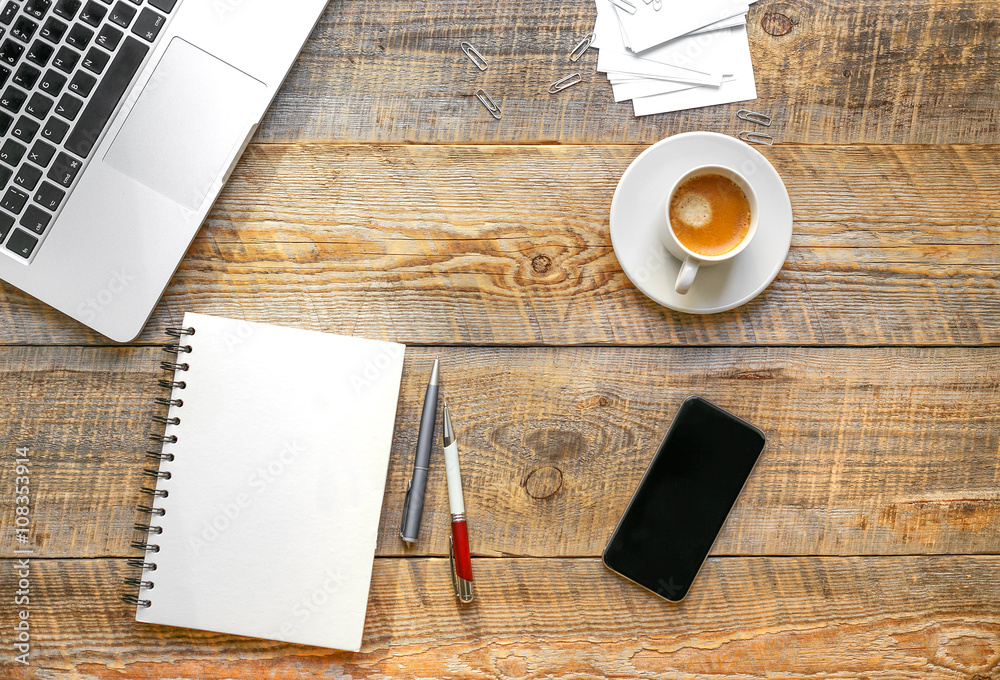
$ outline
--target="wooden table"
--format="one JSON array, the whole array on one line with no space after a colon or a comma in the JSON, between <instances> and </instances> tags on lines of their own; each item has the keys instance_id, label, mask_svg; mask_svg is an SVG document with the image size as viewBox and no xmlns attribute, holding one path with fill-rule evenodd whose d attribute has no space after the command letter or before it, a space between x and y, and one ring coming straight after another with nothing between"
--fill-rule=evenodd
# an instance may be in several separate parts
<instances>
[{"instance_id":1,"label":"wooden table","mask_svg":"<svg viewBox=\"0 0 1000 680\"><path fill-rule=\"evenodd\" d=\"M751 107L774 115L776 146L762 149L788 185L796 218L791 253L777 280L758 299L735 311L707 317L671 313L643 296L624 276L611 247L607 216L616 181L632 159L654 141L687 129L737 133L736 104L635 120L628 104L615 104L591 50L582 63L584 83L553 97L546 86L571 70L565 54L592 25L594 10L587 1L334 0L140 338L117 346L8 286L0 286L0 461L0 678L306 678L347 677L658 678L1000 678L1000 291L999 22L995 0L875 0L864 4L821 0L760 0L749 13L749 29L760 98ZM147 441L163 329L188 310L402 342L409 344L363 650L352 654L133 622L134 608L121 602ZM771 442L690 596L681 606L664 603L605 571L597 558L676 407L690 394L701 394L764 428ZM475 606L459 607L452 595L446 553L448 526L444 476L432 474L422 541L407 553L396 536L427 371L434 355L442 356L444 384L461 438L478 592ZM31 658L27 669L12 660L14 560L13 448L32 450ZM503 119L493 121L472 95L480 85L502 99ZM472 40L491 60L480 74L458 50L461 39Z\"/></svg>"}]
</instances>

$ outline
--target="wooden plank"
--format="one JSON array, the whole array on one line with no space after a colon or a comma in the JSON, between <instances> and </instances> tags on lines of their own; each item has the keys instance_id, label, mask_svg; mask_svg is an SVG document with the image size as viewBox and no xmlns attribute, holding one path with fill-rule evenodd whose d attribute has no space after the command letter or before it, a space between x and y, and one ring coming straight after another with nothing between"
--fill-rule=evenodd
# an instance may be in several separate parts
<instances>
[{"instance_id":1,"label":"wooden plank","mask_svg":"<svg viewBox=\"0 0 1000 680\"><path fill-rule=\"evenodd\" d=\"M690 394L702 395L761 427L769 437L768 447L714 550L719 555L822 554L1000 553L1000 407L1000 355L994 349L590 348L410 348L407 355L380 532L379 555L446 555L449 524L445 486L438 448L432 468L421 540L414 550L405 550L397 537L403 494L410 473L421 404L433 356L441 355L443 393L449 398L460 443L474 553L489 556L598 556L679 403ZM7 348L0 349L0 375L5 399L0 424L0 440L12 450L0 453L0 555L11 557L14 546L13 446L32 447L33 544L43 557L128 556L144 461L160 353L156 348Z\"/></svg>"},{"instance_id":2,"label":"wooden plank","mask_svg":"<svg viewBox=\"0 0 1000 680\"><path fill-rule=\"evenodd\" d=\"M487 344L993 344L1000 342L1000 307L997 303L1000 232L990 227L1000 219L1000 173L994 161L999 147L783 147L764 151L787 182L796 218L791 253L780 275L763 295L738 310L708 317L673 313L648 299L627 280L614 255L608 229L609 205L619 176L643 147L512 147L271 145L251 147L194 243L140 341L150 342L188 310L414 343ZM0 343L99 343L108 341L6 285L0 288Z\"/></svg>"},{"instance_id":3,"label":"wooden plank","mask_svg":"<svg viewBox=\"0 0 1000 680\"><path fill-rule=\"evenodd\" d=\"M44 560L31 562L31 669L16 666L9 651L0 660L0 673L6 678L67 677L89 680L125 677L135 680L187 677L214 680L241 678L415 677L426 678L754 678L942 678L990 680L1000 671L1000 617L998 613L1000 557L929 556L841 558L710 558L689 597L679 605L670 605L607 572L597 560L477 559L474 565L479 598L467 608L456 604L445 559L376 559L362 652L355 654L134 622L134 608L119 601L121 577L134 572L119 560ZM16 581L12 562L0 560L0 593L13 593ZM303 593L303 602L321 604L329 596L322 589ZM14 610L5 606L0 618L5 629L13 625ZM294 626L302 621L289 612Z\"/></svg>"},{"instance_id":4,"label":"wooden plank","mask_svg":"<svg viewBox=\"0 0 1000 680\"><path fill-rule=\"evenodd\" d=\"M747 102L635 119L630 102L616 103L604 74L596 73L597 51L592 49L577 65L568 62L567 53L592 28L596 10L592 2L489 0L423 0L402 4L363 0L331 3L266 119L259 135L261 141L564 143L652 142L674 132L703 129L733 134L741 129L734 113ZM752 4L747 22L759 99L748 104L775 117L772 134L782 143L993 143L998 135L996 69L1000 28L994 0L874 0L860 13L855 3L831 0ZM473 41L491 62L487 71L479 73L458 48L462 39ZM494 121L472 94L479 86L488 90L503 106L503 119ZM583 82L555 96L547 93L548 84L576 70L583 75Z\"/></svg>"}]
</instances>

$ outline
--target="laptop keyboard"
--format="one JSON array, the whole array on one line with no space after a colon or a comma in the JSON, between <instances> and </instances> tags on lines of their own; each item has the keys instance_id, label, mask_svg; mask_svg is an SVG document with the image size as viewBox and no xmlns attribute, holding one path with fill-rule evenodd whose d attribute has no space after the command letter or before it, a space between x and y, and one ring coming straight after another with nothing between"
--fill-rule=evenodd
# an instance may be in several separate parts
<instances>
[{"instance_id":1,"label":"laptop keyboard","mask_svg":"<svg viewBox=\"0 0 1000 680\"><path fill-rule=\"evenodd\" d=\"M121 100L178 0L0 0L0 241L6 254L28 261L39 247Z\"/></svg>"}]
</instances>

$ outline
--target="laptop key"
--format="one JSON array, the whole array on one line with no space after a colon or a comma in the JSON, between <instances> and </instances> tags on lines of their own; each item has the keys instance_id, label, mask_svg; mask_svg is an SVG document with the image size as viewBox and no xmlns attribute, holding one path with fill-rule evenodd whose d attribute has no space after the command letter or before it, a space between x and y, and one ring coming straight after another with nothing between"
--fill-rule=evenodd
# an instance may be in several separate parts
<instances>
[{"instance_id":1,"label":"laptop key","mask_svg":"<svg viewBox=\"0 0 1000 680\"><path fill-rule=\"evenodd\" d=\"M26 143L30 143L37 133L40 126L39 123L34 121L26 116L22 115L18 120L12 132L13 136Z\"/></svg>"},{"instance_id":2,"label":"laptop key","mask_svg":"<svg viewBox=\"0 0 1000 680\"><path fill-rule=\"evenodd\" d=\"M92 47L88 52L83 62L83 66L89 70L97 74L102 73L110 58L107 53Z\"/></svg>"},{"instance_id":3,"label":"laptop key","mask_svg":"<svg viewBox=\"0 0 1000 680\"><path fill-rule=\"evenodd\" d=\"M36 237L20 229L15 229L6 246L7 249L21 256L26 259L29 258L38 242Z\"/></svg>"},{"instance_id":4,"label":"laptop key","mask_svg":"<svg viewBox=\"0 0 1000 680\"><path fill-rule=\"evenodd\" d=\"M38 19L43 18L51 5L51 0L28 0L24 7L24 12Z\"/></svg>"},{"instance_id":5,"label":"laptop key","mask_svg":"<svg viewBox=\"0 0 1000 680\"><path fill-rule=\"evenodd\" d=\"M14 76L13 82L23 88L29 90L33 88L41 74L39 70L28 64L21 64Z\"/></svg>"},{"instance_id":6,"label":"laptop key","mask_svg":"<svg viewBox=\"0 0 1000 680\"><path fill-rule=\"evenodd\" d=\"M28 191L34 190L42 176L42 171L38 168L28 163L23 163L14 179L14 183ZM41 231L36 232L41 234Z\"/></svg>"},{"instance_id":7,"label":"laptop key","mask_svg":"<svg viewBox=\"0 0 1000 680\"><path fill-rule=\"evenodd\" d=\"M125 91L128 87L148 51L148 47L132 37L126 37L104 77L98 85L65 144L66 148L82 158L87 158Z\"/></svg>"},{"instance_id":8,"label":"laptop key","mask_svg":"<svg viewBox=\"0 0 1000 680\"><path fill-rule=\"evenodd\" d=\"M20 16L14 23L10 30L11 35L26 43L32 38L39 24L24 16Z\"/></svg>"},{"instance_id":9,"label":"laptop key","mask_svg":"<svg viewBox=\"0 0 1000 680\"><path fill-rule=\"evenodd\" d=\"M11 115L5 112L0 111L0 135L5 135L10 128L13 123L14 119ZM1 186L4 182L0 182Z\"/></svg>"},{"instance_id":10,"label":"laptop key","mask_svg":"<svg viewBox=\"0 0 1000 680\"><path fill-rule=\"evenodd\" d=\"M25 259L29 258L38 242L37 238L20 229L15 229L10 239L7 244L7 249L21 256Z\"/></svg>"},{"instance_id":11,"label":"laptop key","mask_svg":"<svg viewBox=\"0 0 1000 680\"><path fill-rule=\"evenodd\" d=\"M58 144L63 140L70 127L68 123L59 118L52 116L48 120L42 130L42 136L53 143Z\"/></svg>"},{"instance_id":12,"label":"laptop key","mask_svg":"<svg viewBox=\"0 0 1000 680\"><path fill-rule=\"evenodd\" d=\"M0 186L5 186L10 179L13 174L13 170L3 165L0 165Z\"/></svg>"},{"instance_id":13,"label":"laptop key","mask_svg":"<svg viewBox=\"0 0 1000 680\"><path fill-rule=\"evenodd\" d=\"M55 147L41 140L36 140L28 154L28 159L44 168L47 167L52 158L55 153ZM6 182L0 182L1 185Z\"/></svg>"},{"instance_id":14,"label":"laptop key","mask_svg":"<svg viewBox=\"0 0 1000 680\"><path fill-rule=\"evenodd\" d=\"M82 97L87 97L90 93L96 83L96 78L90 75L83 70L79 70L74 76L69 85L68 89Z\"/></svg>"},{"instance_id":15,"label":"laptop key","mask_svg":"<svg viewBox=\"0 0 1000 680\"><path fill-rule=\"evenodd\" d=\"M68 47L62 46L59 50L52 62L52 65L68 74L72 72L80 58L80 53Z\"/></svg>"},{"instance_id":16,"label":"laptop key","mask_svg":"<svg viewBox=\"0 0 1000 680\"><path fill-rule=\"evenodd\" d=\"M56 107L56 113L66 118L71 121L76 118L82 106L83 102L67 93L62 96Z\"/></svg>"},{"instance_id":17,"label":"laptop key","mask_svg":"<svg viewBox=\"0 0 1000 680\"><path fill-rule=\"evenodd\" d=\"M105 17L107 10L99 4L93 0L89 0L84 7L80 14L79 19L96 28Z\"/></svg>"},{"instance_id":18,"label":"laptop key","mask_svg":"<svg viewBox=\"0 0 1000 680\"><path fill-rule=\"evenodd\" d=\"M104 24L97 36L96 43L107 50L112 51L117 47L123 35L122 31L109 24Z\"/></svg>"},{"instance_id":19,"label":"laptop key","mask_svg":"<svg viewBox=\"0 0 1000 680\"><path fill-rule=\"evenodd\" d=\"M36 92L30 98L25 108L25 111L40 120L44 120L53 105L53 100L40 93Z\"/></svg>"},{"instance_id":20,"label":"laptop key","mask_svg":"<svg viewBox=\"0 0 1000 680\"><path fill-rule=\"evenodd\" d=\"M8 86L2 95L0 95L0 106L10 111L15 113L19 112L27 97L27 95L13 86Z\"/></svg>"},{"instance_id":21,"label":"laptop key","mask_svg":"<svg viewBox=\"0 0 1000 680\"><path fill-rule=\"evenodd\" d=\"M134 18L136 13L135 9L127 5L123 2L119 0L112 10L109 17L110 21L126 29Z\"/></svg>"},{"instance_id":22,"label":"laptop key","mask_svg":"<svg viewBox=\"0 0 1000 680\"><path fill-rule=\"evenodd\" d=\"M66 82L67 77L52 69L46 71L39 85L39 89L54 97L61 91Z\"/></svg>"},{"instance_id":23,"label":"laptop key","mask_svg":"<svg viewBox=\"0 0 1000 680\"><path fill-rule=\"evenodd\" d=\"M0 46L0 60L12 65L16 65L25 49L23 45L19 44L13 40L8 38Z\"/></svg>"},{"instance_id":24,"label":"laptop key","mask_svg":"<svg viewBox=\"0 0 1000 680\"><path fill-rule=\"evenodd\" d=\"M8 79L12 71L4 66L0 66L0 86L4 85Z\"/></svg>"},{"instance_id":25,"label":"laptop key","mask_svg":"<svg viewBox=\"0 0 1000 680\"><path fill-rule=\"evenodd\" d=\"M166 13L170 13L176 4L176 0L149 0L149 4L157 9Z\"/></svg>"},{"instance_id":26,"label":"laptop key","mask_svg":"<svg viewBox=\"0 0 1000 680\"><path fill-rule=\"evenodd\" d=\"M11 139L7 139L0 149L0 160L13 167L17 166L26 151L26 147Z\"/></svg>"},{"instance_id":27,"label":"laptop key","mask_svg":"<svg viewBox=\"0 0 1000 680\"><path fill-rule=\"evenodd\" d=\"M51 220L51 215L35 205L30 205L25 211L19 222L21 226L29 229L39 235L43 233Z\"/></svg>"},{"instance_id":28,"label":"laptop key","mask_svg":"<svg viewBox=\"0 0 1000 680\"><path fill-rule=\"evenodd\" d=\"M55 161L47 174L48 178L68 188L73 182L82 167L82 162L65 153L59 153Z\"/></svg>"},{"instance_id":29,"label":"laptop key","mask_svg":"<svg viewBox=\"0 0 1000 680\"><path fill-rule=\"evenodd\" d=\"M82 0L58 0L54 9L54 13L68 20L72 20L82 5Z\"/></svg>"},{"instance_id":30,"label":"laptop key","mask_svg":"<svg viewBox=\"0 0 1000 680\"><path fill-rule=\"evenodd\" d=\"M155 39L165 22L165 18L149 9L144 8L132 29L133 33L146 40L151 42Z\"/></svg>"},{"instance_id":31,"label":"laptop key","mask_svg":"<svg viewBox=\"0 0 1000 680\"><path fill-rule=\"evenodd\" d=\"M35 41L29 49L27 56L28 60L40 66L45 66L55 50L53 46L39 39Z\"/></svg>"},{"instance_id":32,"label":"laptop key","mask_svg":"<svg viewBox=\"0 0 1000 680\"><path fill-rule=\"evenodd\" d=\"M28 200L28 196L24 193L13 187L9 187L0 202L0 206L6 210L15 214L19 214Z\"/></svg>"},{"instance_id":33,"label":"laptop key","mask_svg":"<svg viewBox=\"0 0 1000 680\"><path fill-rule=\"evenodd\" d=\"M9 233L14 223L14 218L8 214L0 212L0 244L4 241Z\"/></svg>"},{"instance_id":34,"label":"laptop key","mask_svg":"<svg viewBox=\"0 0 1000 680\"><path fill-rule=\"evenodd\" d=\"M57 208L65 196L66 192L46 181L44 180L34 196L34 201L43 207L53 211Z\"/></svg>"},{"instance_id":35,"label":"laptop key","mask_svg":"<svg viewBox=\"0 0 1000 680\"><path fill-rule=\"evenodd\" d=\"M0 22L4 25L9 25L14 19L18 12L19 6L17 2L9 0L0 12Z\"/></svg>"},{"instance_id":36,"label":"laptop key","mask_svg":"<svg viewBox=\"0 0 1000 680\"><path fill-rule=\"evenodd\" d=\"M72 26L66 38L66 43L82 51L86 48L94 34L94 31L81 23L77 23Z\"/></svg>"},{"instance_id":37,"label":"laptop key","mask_svg":"<svg viewBox=\"0 0 1000 680\"><path fill-rule=\"evenodd\" d=\"M42 29L40 36L56 44L60 41L65 34L68 28L67 24L53 17L49 17Z\"/></svg>"}]
</instances>

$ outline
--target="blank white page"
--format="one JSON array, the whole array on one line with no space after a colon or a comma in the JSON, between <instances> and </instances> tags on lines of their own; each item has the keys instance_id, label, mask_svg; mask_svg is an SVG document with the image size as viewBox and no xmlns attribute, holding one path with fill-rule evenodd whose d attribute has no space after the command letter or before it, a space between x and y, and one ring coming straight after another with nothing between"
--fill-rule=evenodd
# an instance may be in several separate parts
<instances>
[{"instance_id":1,"label":"blank white page","mask_svg":"<svg viewBox=\"0 0 1000 680\"><path fill-rule=\"evenodd\" d=\"M170 495L154 501L166 514L151 519L164 530L146 539L161 548L145 558L158 566L142 575L155 586L139 593L152 606L138 609L136 620L355 651L360 649L403 364L403 345L187 313L183 323L197 332L180 340L193 350L178 357L190 367L174 375L187 386L171 393L184 404L170 407L169 416L180 418L180 424L166 426L165 435L176 435L177 443L162 446L175 460L159 464L171 478L157 480L157 487Z\"/></svg>"}]
</instances>

